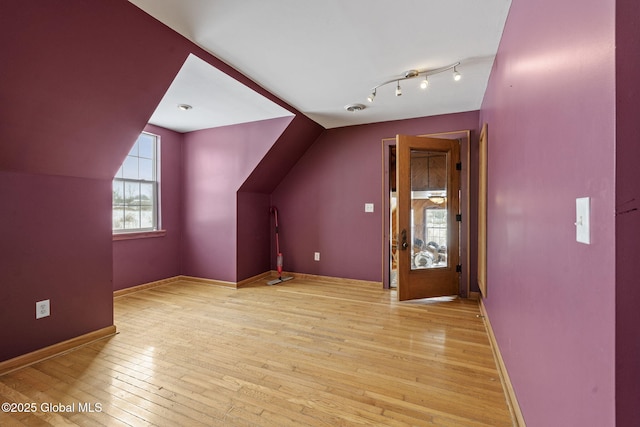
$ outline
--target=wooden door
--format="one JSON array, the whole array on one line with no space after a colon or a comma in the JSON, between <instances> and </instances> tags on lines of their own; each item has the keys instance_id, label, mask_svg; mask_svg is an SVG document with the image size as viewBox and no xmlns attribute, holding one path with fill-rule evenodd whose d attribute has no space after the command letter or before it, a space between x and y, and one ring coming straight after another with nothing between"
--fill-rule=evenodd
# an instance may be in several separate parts
<instances>
[{"instance_id":1,"label":"wooden door","mask_svg":"<svg viewBox=\"0 0 640 427\"><path fill-rule=\"evenodd\" d=\"M459 141L410 136L398 135L396 139L397 163L397 188L398 204L397 208L398 222L398 300L405 300L458 294L460 274L459 269L459 204L460 172L457 167L460 156Z\"/></svg>"}]
</instances>

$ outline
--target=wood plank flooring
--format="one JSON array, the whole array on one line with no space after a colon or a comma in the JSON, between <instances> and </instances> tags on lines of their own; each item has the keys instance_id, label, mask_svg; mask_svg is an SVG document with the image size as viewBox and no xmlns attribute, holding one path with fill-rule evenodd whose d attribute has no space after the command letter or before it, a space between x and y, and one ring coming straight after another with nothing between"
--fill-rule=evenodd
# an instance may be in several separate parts
<instances>
[{"instance_id":1,"label":"wood plank flooring","mask_svg":"<svg viewBox=\"0 0 640 427\"><path fill-rule=\"evenodd\" d=\"M5 426L299 426L512 426L511 418L477 303L463 299L396 303L395 292L364 284L321 282L297 279L278 285L232 289L182 281L115 298L115 321L119 334L0 377L0 403L7 402L20 412L0 412L0 425Z\"/></svg>"}]
</instances>

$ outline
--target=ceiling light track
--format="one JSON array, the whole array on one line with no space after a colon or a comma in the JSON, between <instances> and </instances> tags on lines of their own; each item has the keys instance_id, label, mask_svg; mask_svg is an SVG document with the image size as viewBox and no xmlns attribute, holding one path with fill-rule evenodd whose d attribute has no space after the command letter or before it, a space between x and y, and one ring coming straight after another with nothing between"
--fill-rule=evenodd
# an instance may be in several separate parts
<instances>
[{"instance_id":1,"label":"ceiling light track","mask_svg":"<svg viewBox=\"0 0 640 427\"><path fill-rule=\"evenodd\" d=\"M377 94L377 89L388 84L395 83L396 87L395 92L395 96L402 96L402 90L399 82L406 80L415 78L423 75L424 78L420 85L421 89L426 89L429 85L428 77L434 75L442 73L453 69L453 80L458 81L462 78L456 67L460 65L460 61L450 65L436 69L418 70L413 69L406 71L403 75L383 82L372 88L371 93L367 98L368 102L373 102Z\"/></svg>"}]
</instances>

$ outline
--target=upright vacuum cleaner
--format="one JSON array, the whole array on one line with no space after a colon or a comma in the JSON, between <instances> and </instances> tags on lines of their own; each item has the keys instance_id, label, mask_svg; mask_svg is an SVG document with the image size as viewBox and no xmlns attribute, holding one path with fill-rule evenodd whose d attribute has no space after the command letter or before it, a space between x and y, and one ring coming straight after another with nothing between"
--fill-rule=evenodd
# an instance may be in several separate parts
<instances>
[{"instance_id":1,"label":"upright vacuum cleaner","mask_svg":"<svg viewBox=\"0 0 640 427\"><path fill-rule=\"evenodd\" d=\"M275 238L276 244L277 262L277 266L278 278L271 281L267 282L268 285L275 285L293 279L293 277L282 277L283 265L283 256L281 252L280 253L279 242L278 215L277 207L271 207L270 211L274 214L275 226Z\"/></svg>"}]
</instances>

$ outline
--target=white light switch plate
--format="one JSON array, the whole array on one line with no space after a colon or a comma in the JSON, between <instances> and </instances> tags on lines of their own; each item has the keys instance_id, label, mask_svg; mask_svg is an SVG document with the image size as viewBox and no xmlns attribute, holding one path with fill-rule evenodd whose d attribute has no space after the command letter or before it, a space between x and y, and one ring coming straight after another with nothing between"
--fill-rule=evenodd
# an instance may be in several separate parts
<instances>
[{"instance_id":1,"label":"white light switch plate","mask_svg":"<svg viewBox=\"0 0 640 427\"><path fill-rule=\"evenodd\" d=\"M582 198L577 198L576 201L576 241L581 243L590 244L590 197L584 197Z\"/></svg>"},{"instance_id":2,"label":"white light switch plate","mask_svg":"<svg viewBox=\"0 0 640 427\"><path fill-rule=\"evenodd\" d=\"M372 203L365 203L365 212L369 213L374 212L374 204Z\"/></svg>"}]
</instances>

